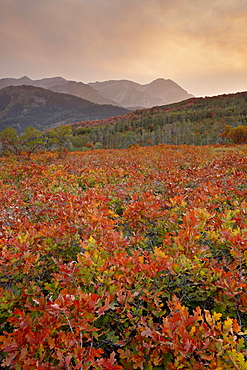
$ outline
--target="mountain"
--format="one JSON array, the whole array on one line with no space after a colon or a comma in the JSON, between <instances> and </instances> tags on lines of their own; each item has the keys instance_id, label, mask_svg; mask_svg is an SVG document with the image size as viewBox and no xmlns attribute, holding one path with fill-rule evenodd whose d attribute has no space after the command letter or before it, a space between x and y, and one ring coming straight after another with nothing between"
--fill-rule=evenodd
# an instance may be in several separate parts
<instances>
[{"instance_id":1,"label":"mountain","mask_svg":"<svg viewBox=\"0 0 247 370\"><path fill-rule=\"evenodd\" d=\"M169 104L185 100L194 96L189 94L176 83L169 79L160 78L148 84L143 85L127 80L113 80L102 82L97 82L89 84L103 96L109 99L112 99L121 105L126 108L149 108L153 106L157 106Z\"/></svg>"},{"instance_id":2,"label":"mountain","mask_svg":"<svg viewBox=\"0 0 247 370\"><path fill-rule=\"evenodd\" d=\"M89 85L93 87L101 95L109 99L113 99L119 104L124 107L129 107L130 109L134 109L151 107L157 105L162 105L162 99L158 99L155 97L142 91L141 90L142 85L139 84L132 81L124 80L110 80L110 81L90 83Z\"/></svg>"},{"instance_id":3,"label":"mountain","mask_svg":"<svg viewBox=\"0 0 247 370\"><path fill-rule=\"evenodd\" d=\"M165 105L173 103L182 101L189 98L193 97L193 95L189 94L175 82L169 79L166 80L162 78L159 78L150 83L146 85L143 85L143 91L147 94L154 96L161 99L162 101L162 105Z\"/></svg>"},{"instance_id":4,"label":"mountain","mask_svg":"<svg viewBox=\"0 0 247 370\"><path fill-rule=\"evenodd\" d=\"M78 97L66 94L57 93L47 89L28 85L23 85L19 86L11 86L0 89L0 131L10 126L14 128L20 133L24 131L27 126L33 126L42 131L49 128L85 120L91 120L102 119L114 116L123 115L128 112L125 108L109 105L99 105Z\"/></svg>"},{"instance_id":5,"label":"mountain","mask_svg":"<svg viewBox=\"0 0 247 370\"><path fill-rule=\"evenodd\" d=\"M80 82L72 81L68 81L61 77L46 78L38 80L33 80L26 76L17 79L13 78L6 78L0 79L0 89L10 86L15 86L28 85L37 87L41 87L56 92L68 94L76 96L87 100L97 104L105 104L109 105L120 106L117 102L111 100L104 97L100 95L97 91L87 84Z\"/></svg>"},{"instance_id":6,"label":"mountain","mask_svg":"<svg viewBox=\"0 0 247 370\"><path fill-rule=\"evenodd\" d=\"M100 95L97 91L87 84L80 82L72 81L68 81L61 77L46 78L38 80L33 80L26 76L18 79L12 78L6 78L0 79L0 89L9 86L14 86L27 85L45 88L45 89L49 89L55 92L63 93L73 95L87 100L97 104L108 104L112 105L119 106L119 104L115 102Z\"/></svg>"},{"instance_id":7,"label":"mountain","mask_svg":"<svg viewBox=\"0 0 247 370\"><path fill-rule=\"evenodd\" d=\"M53 86L56 85L61 84L67 81L61 77L46 78L39 80L33 80L26 76L22 77L18 79L14 78L4 78L0 79L0 89L10 86L15 86L28 85L32 86L41 87L48 89Z\"/></svg>"},{"instance_id":8,"label":"mountain","mask_svg":"<svg viewBox=\"0 0 247 370\"><path fill-rule=\"evenodd\" d=\"M56 92L65 93L83 98L97 104L111 104L117 106L121 106L133 110L139 108L149 108L166 104L169 104L187 99L193 96L186 91L172 80L160 78L151 82L151 83L142 85L133 81L125 80L113 80L101 82L97 82L86 84L81 82L69 81L61 77L46 78L39 80L32 80L26 76L19 79L9 78L0 79L0 89L9 86L29 85L49 89Z\"/></svg>"},{"instance_id":9,"label":"mountain","mask_svg":"<svg viewBox=\"0 0 247 370\"><path fill-rule=\"evenodd\" d=\"M79 97L90 101L97 104L105 104L119 106L119 104L114 101L110 99L108 99L100 95L97 91L87 84L85 84L81 82L69 81L68 81L63 82L63 83L49 87L49 89L55 92L65 93Z\"/></svg>"}]
</instances>

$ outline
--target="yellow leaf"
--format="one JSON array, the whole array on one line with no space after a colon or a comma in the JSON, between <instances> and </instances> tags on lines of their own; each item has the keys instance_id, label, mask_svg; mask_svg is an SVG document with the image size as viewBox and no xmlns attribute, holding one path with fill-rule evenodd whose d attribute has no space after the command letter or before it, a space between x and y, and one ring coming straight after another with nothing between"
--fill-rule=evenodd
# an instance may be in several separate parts
<instances>
[{"instance_id":1,"label":"yellow leaf","mask_svg":"<svg viewBox=\"0 0 247 370\"><path fill-rule=\"evenodd\" d=\"M141 263L145 262L144 261L144 256L143 255L139 257L140 264Z\"/></svg>"},{"instance_id":2,"label":"yellow leaf","mask_svg":"<svg viewBox=\"0 0 247 370\"><path fill-rule=\"evenodd\" d=\"M190 331L190 335L193 335L195 333L196 327L194 326L193 325Z\"/></svg>"},{"instance_id":3,"label":"yellow leaf","mask_svg":"<svg viewBox=\"0 0 247 370\"><path fill-rule=\"evenodd\" d=\"M232 327L233 321L231 318L228 318L228 319L224 321L224 328L226 329L230 329L231 325Z\"/></svg>"},{"instance_id":4,"label":"yellow leaf","mask_svg":"<svg viewBox=\"0 0 247 370\"><path fill-rule=\"evenodd\" d=\"M161 257L165 257L163 258L167 257L167 256L164 251L161 251L163 250L159 247L156 247L155 245L154 250L154 255L158 257L158 256Z\"/></svg>"},{"instance_id":5,"label":"yellow leaf","mask_svg":"<svg viewBox=\"0 0 247 370\"><path fill-rule=\"evenodd\" d=\"M213 316L215 320L216 321L220 320L220 319L222 315L222 313L219 313L213 312Z\"/></svg>"}]
</instances>

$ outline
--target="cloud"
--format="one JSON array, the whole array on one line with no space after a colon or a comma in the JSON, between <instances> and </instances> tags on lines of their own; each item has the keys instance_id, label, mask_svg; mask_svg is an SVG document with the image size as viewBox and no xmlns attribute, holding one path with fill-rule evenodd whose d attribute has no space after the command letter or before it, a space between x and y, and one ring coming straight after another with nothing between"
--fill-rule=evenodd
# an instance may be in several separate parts
<instances>
[{"instance_id":1,"label":"cloud","mask_svg":"<svg viewBox=\"0 0 247 370\"><path fill-rule=\"evenodd\" d=\"M164 77L187 82L189 77L203 81L207 76L225 75L232 73L245 74L247 62L247 53L246 49L247 35L246 21L247 17L247 2L240 0L211 0L205 1L195 0L40 0L0 0L0 33L2 42L1 49L3 72L8 71L8 76L18 73L40 78L48 76L61 75L67 78L80 80L86 82L111 78L128 78L147 83L151 78Z\"/></svg>"}]
</instances>

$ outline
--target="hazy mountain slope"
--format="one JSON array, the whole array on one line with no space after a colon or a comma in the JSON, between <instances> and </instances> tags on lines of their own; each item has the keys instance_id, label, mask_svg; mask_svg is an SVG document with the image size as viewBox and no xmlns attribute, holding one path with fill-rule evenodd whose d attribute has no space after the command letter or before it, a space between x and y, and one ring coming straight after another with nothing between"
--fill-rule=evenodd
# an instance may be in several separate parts
<instances>
[{"instance_id":1,"label":"hazy mountain slope","mask_svg":"<svg viewBox=\"0 0 247 370\"><path fill-rule=\"evenodd\" d=\"M135 82L127 80L108 80L110 81L105 81L101 82L97 81L98 82L89 83L90 87L91 86L101 94L108 98L112 99L114 97L115 101L116 100L122 99L122 92L131 89L141 90L141 85Z\"/></svg>"},{"instance_id":2,"label":"hazy mountain slope","mask_svg":"<svg viewBox=\"0 0 247 370\"><path fill-rule=\"evenodd\" d=\"M141 90L141 85L132 81L126 80L109 80L111 81L97 82L88 84L96 90L103 96L109 99L115 100L116 102L125 107L130 107L134 108L143 107L150 107L156 105L157 99L147 94ZM159 103L162 104L162 100L159 100Z\"/></svg>"},{"instance_id":3,"label":"hazy mountain slope","mask_svg":"<svg viewBox=\"0 0 247 370\"><path fill-rule=\"evenodd\" d=\"M168 104L187 99L194 95L189 94L177 84L172 81L161 78L154 81L149 84L143 85L126 80L113 80L102 82L97 82L89 84L103 96L114 100L125 107L142 107L147 108L158 105Z\"/></svg>"},{"instance_id":4,"label":"hazy mountain slope","mask_svg":"<svg viewBox=\"0 0 247 370\"><path fill-rule=\"evenodd\" d=\"M0 79L0 89L9 86L28 85L45 88L54 91L62 93L68 93L99 104L110 104L132 109L141 108L149 108L159 105L169 104L187 99L192 96L177 84L171 80L167 80L160 78L148 84L143 85L129 80L113 80L101 82L96 82L87 84L80 82L68 81L61 77L46 78L39 80L32 80L26 76L19 79L9 78Z\"/></svg>"},{"instance_id":5,"label":"hazy mountain slope","mask_svg":"<svg viewBox=\"0 0 247 370\"><path fill-rule=\"evenodd\" d=\"M11 78L6 78L0 79L0 89L5 87L12 86L16 86L27 85L49 89L55 92L63 93L73 95L87 100L97 104L109 104L117 106L120 105L116 102L106 98L100 95L97 91L87 84L80 82L72 81L68 81L61 77L46 78L38 80L33 80L25 76L19 79Z\"/></svg>"},{"instance_id":6,"label":"hazy mountain slope","mask_svg":"<svg viewBox=\"0 0 247 370\"><path fill-rule=\"evenodd\" d=\"M31 83L28 84L30 85L38 87L42 87L46 89L49 89L55 85L59 85L64 84L68 81L67 80L61 77L55 77L51 78L45 78L38 80L31 80Z\"/></svg>"},{"instance_id":7,"label":"hazy mountain slope","mask_svg":"<svg viewBox=\"0 0 247 370\"><path fill-rule=\"evenodd\" d=\"M18 79L12 78L4 78L0 79L0 89L10 86L17 86L25 84L27 85L31 85L33 81L29 78L26 76L23 77Z\"/></svg>"},{"instance_id":8,"label":"hazy mountain slope","mask_svg":"<svg viewBox=\"0 0 247 370\"><path fill-rule=\"evenodd\" d=\"M110 105L98 105L75 96L53 92L50 90L37 87L22 85L24 86L12 86L4 88L0 90L0 131L10 126L21 132L28 126L33 126L41 130L65 124L86 120L101 119L125 114L127 110L123 108Z\"/></svg>"},{"instance_id":9,"label":"hazy mountain slope","mask_svg":"<svg viewBox=\"0 0 247 370\"><path fill-rule=\"evenodd\" d=\"M120 105L115 102L111 100L101 96L97 91L87 84L82 83L82 82L69 81L65 81L61 84L55 85L50 87L49 89L56 92L65 93L83 98L97 104L103 104Z\"/></svg>"},{"instance_id":10,"label":"hazy mountain slope","mask_svg":"<svg viewBox=\"0 0 247 370\"><path fill-rule=\"evenodd\" d=\"M156 97L161 99L162 100L162 104L169 104L181 101L189 98L194 96L190 94L173 81L169 79L166 80L162 78L159 78L148 84L142 86L144 87L143 91L148 94Z\"/></svg>"},{"instance_id":11,"label":"hazy mountain slope","mask_svg":"<svg viewBox=\"0 0 247 370\"><path fill-rule=\"evenodd\" d=\"M163 103L162 99L159 98L151 95L145 92L141 92L141 91L134 88L130 88L122 92L120 102L121 106L132 109L138 109L147 108L159 105L162 105Z\"/></svg>"},{"instance_id":12,"label":"hazy mountain slope","mask_svg":"<svg viewBox=\"0 0 247 370\"><path fill-rule=\"evenodd\" d=\"M14 78L4 78L0 79L0 89L10 86L16 86L27 85L45 88L48 89L52 86L56 85L61 84L67 81L61 77L46 78L38 80L33 80L26 76L22 77L18 79Z\"/></svg>"}]
</instances>

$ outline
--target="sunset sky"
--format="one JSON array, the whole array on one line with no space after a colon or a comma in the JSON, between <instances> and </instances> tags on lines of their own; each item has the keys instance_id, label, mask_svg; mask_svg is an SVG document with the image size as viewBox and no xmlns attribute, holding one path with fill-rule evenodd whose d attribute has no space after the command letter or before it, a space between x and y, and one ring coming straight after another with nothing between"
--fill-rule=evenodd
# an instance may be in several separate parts
<instances>
[{"instance_id":1,"label":"sunset sky","mask_svg":"<svg viewBox=\"0 0 247 370\"><path fill-rule=\"evenodd\" d=\"M9 77L19 78L25 75L33 79L58 76L84 83L114 79L127 79L142 83L148 83L159 77L173 80L190 93L196 96L214 95L247 90L247 0L0 0L0 78Z\"/></svg>"}]
</instances>

